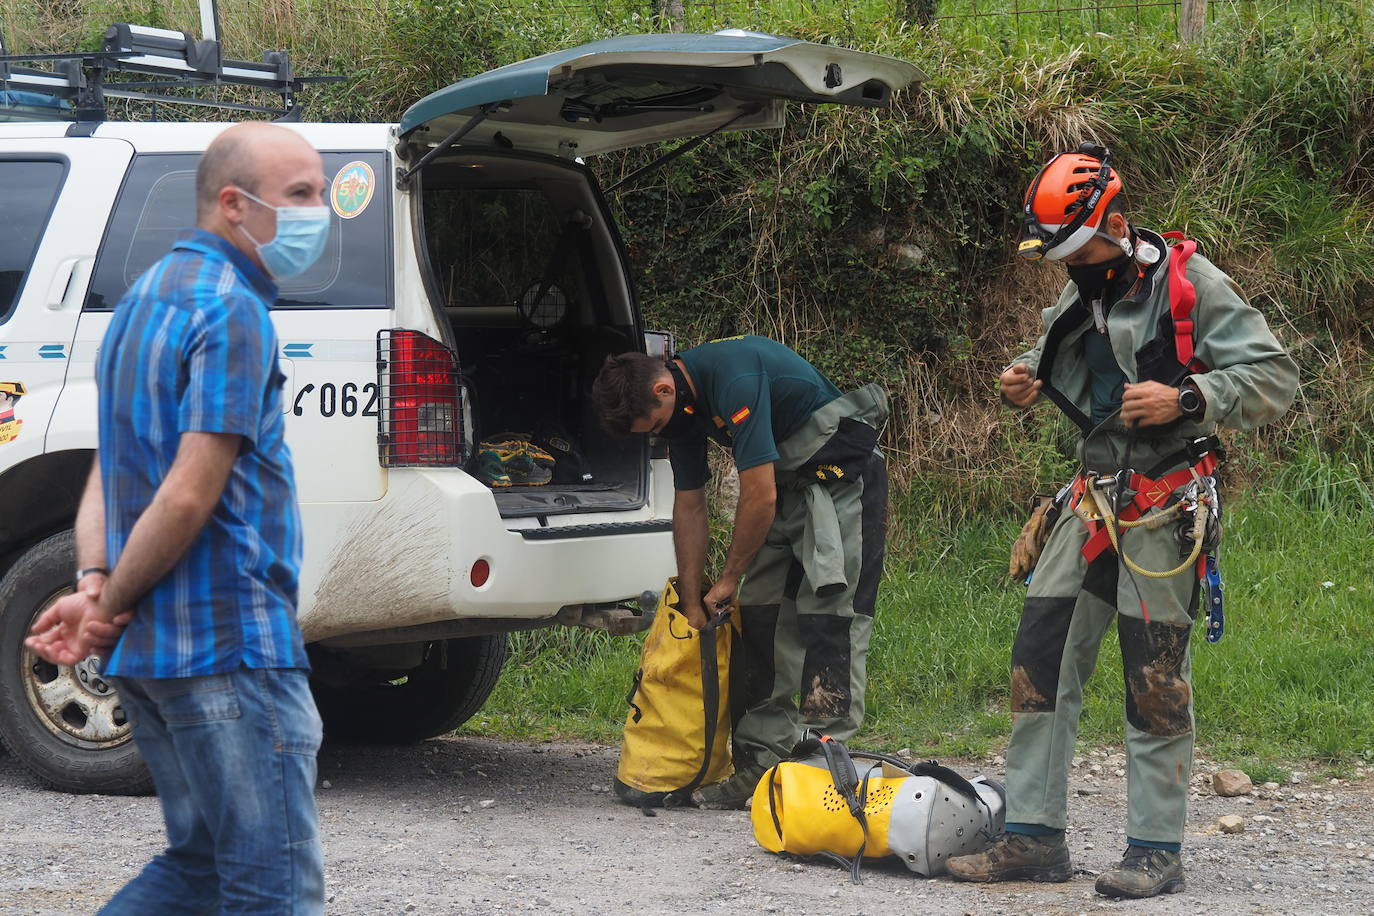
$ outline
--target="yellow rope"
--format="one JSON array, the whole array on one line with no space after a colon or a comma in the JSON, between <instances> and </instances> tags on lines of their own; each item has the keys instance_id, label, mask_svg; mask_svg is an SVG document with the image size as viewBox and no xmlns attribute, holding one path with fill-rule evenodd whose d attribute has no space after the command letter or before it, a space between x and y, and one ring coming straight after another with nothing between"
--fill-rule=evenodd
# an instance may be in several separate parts
<instances>
[{"instance_id":1,"label":"yellow rope","mask_svg":"<svg viewBox=\"0 0 1374 916\"><path fill-rule=\"evenodd\" d=\"M1199 499L1196 504L1192 535L1194 544L1190 555L1176 568L1164 572L1145 569L1132 560L1121 548L1118 528L1127 529L1138 527L1156 528L1166 520L1182 512L1182 502L1176 503L1164 512L1134 521L1119 521L1111 511L1108 498L1089 482L1085 489L1091 494L1100 519L1104 524L1113 548L1131 571L1148 578L1163 579L1178 575L1194 567L1201 553L1207 522L1207 505ZM1083 510L1081 499L1074 512L1086 520L1092 521L1097 520Z\"/></svg>"}]
</instances>

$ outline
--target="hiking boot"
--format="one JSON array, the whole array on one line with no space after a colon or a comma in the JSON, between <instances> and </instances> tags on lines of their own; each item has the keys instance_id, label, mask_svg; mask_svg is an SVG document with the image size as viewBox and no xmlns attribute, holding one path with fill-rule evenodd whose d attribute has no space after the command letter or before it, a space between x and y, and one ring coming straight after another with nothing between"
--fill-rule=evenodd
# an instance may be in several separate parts
<instances>
[{"instance_id":1,"label":"hiking boot","mask_svg":"<svg viewBox=\"0 0 1374 916\"><path fill-rule=\"evenodd\" d=\"M1113 869L1098 876L1095 885L1096 893L1115 898L1147 898L1162 894L1182 892L1185 888L1184 873L1179 852L1131 845L1127 849L1120 865Z\"/></svg>"},{"instance_id":2,"label":"hiking boot","mask_svg":"<svg viewBox=\"0 0 1374 916\"><path fill-rule=\"evenodd\" d=\"M950 876L961 881L992 882L1022 880L1042 882L1065 882L1072 877L1072 868L1068 846L1062 833L1045 836L1036 836L1014 833L1001 833L988 849L981 853L952 857L946 863Z\"/></svg>"},{"instance_id":3,"label":"hiking boot","mask_svg":"<svg viewBox=\"0 0 1374 916\"><path fill-rule=\"evenodd\" d=\"M732 776L720 782L703 787L693 792L692 801L697 807L710 810L744 810L754 793L756 787L766 770L753 766L739 767Z\"/></svg>"}]
</instances>

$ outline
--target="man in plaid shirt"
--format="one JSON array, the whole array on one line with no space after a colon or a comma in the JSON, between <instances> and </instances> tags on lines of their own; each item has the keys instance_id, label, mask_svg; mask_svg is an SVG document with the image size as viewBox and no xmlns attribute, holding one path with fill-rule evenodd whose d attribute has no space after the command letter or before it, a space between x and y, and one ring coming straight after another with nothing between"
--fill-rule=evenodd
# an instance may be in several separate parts
<instances>
[{"instance_id":1,"label":"man in plaid shirt","mask_svg":"<svg viewBox=\"0 0 1374 916\"><path fill-rule=\"evenodd\" d=\"M110 651L108 664L162 803L169 845L105 906L104 914L144 914L156 912L318 913L323 911L323 872L313 793L321 725L308 688L308 662L295 614L302 539L290 453L285 443L277 340L269 315L279 280L303 272L320 255L330 227L321 157L299 134L261 122L227 128L207 149L197 172L197 227L139 279L117 307L98 356L99 448L76 521L77 589L40 616L28 646L57 664L73 664L90 654Z\"/></svg>"}]
</instances>

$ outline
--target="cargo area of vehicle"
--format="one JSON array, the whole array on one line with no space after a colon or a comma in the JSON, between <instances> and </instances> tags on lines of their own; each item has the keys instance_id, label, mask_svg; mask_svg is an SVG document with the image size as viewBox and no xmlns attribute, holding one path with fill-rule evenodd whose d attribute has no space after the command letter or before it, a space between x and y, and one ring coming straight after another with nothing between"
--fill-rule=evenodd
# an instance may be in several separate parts
<instances>
[{"instance_id":1,"label":"cargo area of vehicle","mask_svg":"<svg viewBox=\"0 0 1374 916\"><path fill-rule=\"evenodd\" d=\"M420 222L429 294L447 323L465 382L471 422L468 470L492 487L502 516L509 517L624 510L642 506L647 495L648 450L644 437L615 437L601 426L590 399L591 385L606 355L642 346L615 231L582 166L537 156L457 154L426 166L420 177ZM532 473L517 440L528 440L553 461L540 457ZM482 441L505 440L505 447L482 449Z\"/></svg>"}]
</instances>

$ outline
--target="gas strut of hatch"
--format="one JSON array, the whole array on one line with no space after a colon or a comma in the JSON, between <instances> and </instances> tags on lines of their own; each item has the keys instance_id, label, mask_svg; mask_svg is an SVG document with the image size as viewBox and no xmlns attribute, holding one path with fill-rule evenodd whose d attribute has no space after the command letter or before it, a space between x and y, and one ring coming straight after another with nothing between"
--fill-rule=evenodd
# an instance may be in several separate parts
<instances>
[{"instance_id":1,"label":"gas strut of hatch","mask_svg":"<svg viewBox=\"0 0 1374 916\"><path fill-rule=\"evenodd\" d=\"M505 103L483 104L476 113L465 123L428 152L409 170L402 172L398 169L396 184L398 190L405 190L415 175L428 163L455 144L486 118L491 110Z\"/></svg>"},{"instance_id":2,"label":"gas strut of hatch","mask_svg":"<svg viewBox=\"0 0 1374 916\"><path fill-rule=\"evenodd\" d=\"M609 195L636 182L642 177L650 173L703 144L713 136L747 115L756 114L762 107L757 104L752 104L741 108L738 114L707 132L679 145L668 152L617 181L605 189L605 194Z\"/></svg>"}]
</instances>

